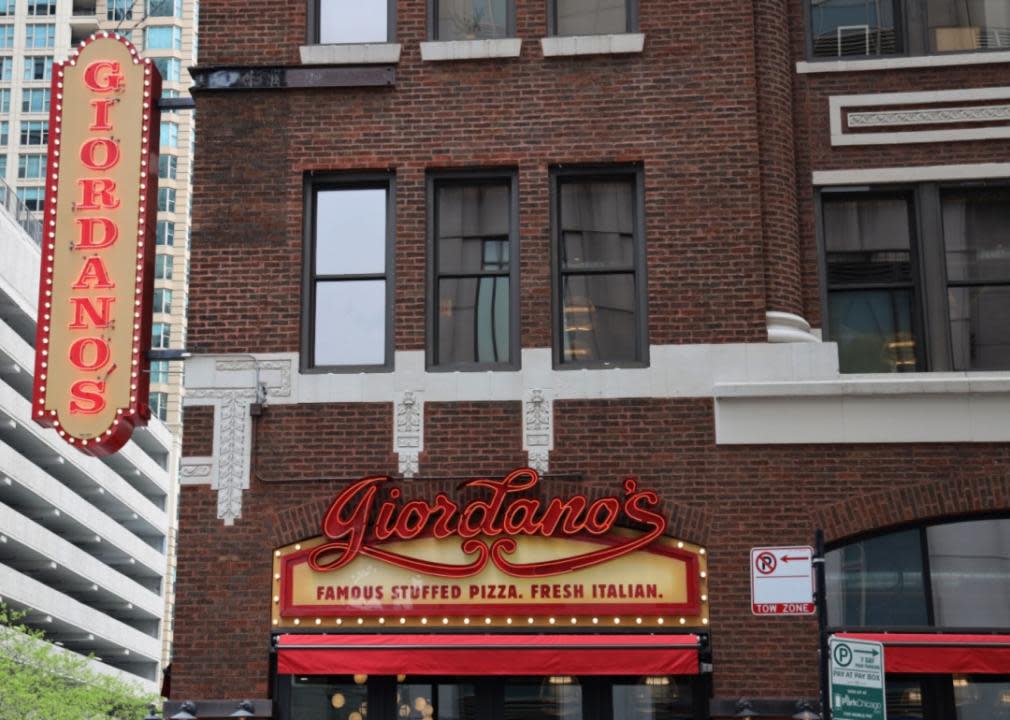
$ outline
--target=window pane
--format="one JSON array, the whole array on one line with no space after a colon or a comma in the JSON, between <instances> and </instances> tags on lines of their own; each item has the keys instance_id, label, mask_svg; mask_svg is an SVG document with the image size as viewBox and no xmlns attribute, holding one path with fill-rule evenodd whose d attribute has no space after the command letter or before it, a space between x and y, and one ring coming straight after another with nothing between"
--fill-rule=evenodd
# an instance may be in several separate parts
<instances>
[{"instance_id":1,"label":"window pane","mask_svg":"<svg viewBox=\"0 0 1010 720\"><path fill-rule=\"evenodd\" d=\"M1005 49L1010 43L1010 4L1005 0L928 0L927 4L930 50L934 52L959 52L986 49Z\"/></svg>"},{"instance_id":2,"label":"window pane","mask_svg":"<svg viewBox=\"0 0 1010 720\"><path fill-rule=\"evenodd\" d=\"M509 334L510 316L509 277L483 277L479 278L444 278L439 281L439 308L437 320L438 363L485 363L508 362L510 358Z\"/></svg>"},{"instance_id":3,"label":"window pane","mask_svg":"<svg viewBox=\"0 0 1010 720\"><path fill-rule=\"evenodd\" d=\"M386 308L386 284L384 280L318 282L316 286L315 309L315 365L376 365L385 363Z\"/></svg>"},{"instance_id":4,"label":"window pane","mask_svg":"<svg viewBox=\"0 0 1010 720\"><path fill-rule=\"evenodd\" d=\"M634 263L634 195L631 181L618 182L566 182L561 185L562 262L565 269L600 268L631 268Z\"/></svg>"},{"instance_id":5,"label":"window pane","mask_svg":"<svg viewBox=\"0 0 1010 720\"><path fill-rule=\"evenodd\" d=\"M956 720L1004 720L1010 717L1010 677L974 677L954 676L953 682L956 716Z\"/></svg>"},{"instance_id":6,"label":"window pane","mask_svg":"<svg viewBox=\"0 0 1010 720\"><path fill-rule=\"evenodd\" d=\"M507 684L504 689L504 720L582 720L582 688L574 679L566 676L545 678L544 683L530 684Z\"/></svg>"},{"instance_id":7,"label":"window pane","mask_svg":"<svg viewBox=\"0 0 1010 720\"><path fill-rule=\"evenodd\" d=\"M627 23L627 10L625 0L557 0L557 35L585 35L615 33L623 33L629 30Z\"/></svg>"},{"instance_id":8,"label":"window pane","mask_svg":"<svg viewBox=\"0 0 1010 720\"><path fill-rule=\"evenodd\" d=\"M929 527L927 532L930 560L930 572L936 624L942 627L1010 627L1010 605L1006 599L1010 594L1010 519L1000 519L947 524Z\"/></svg>"},{"instance_id":9,"label":"window pane","mask_svg":"<svg viewBox=\"0 0 1010 720\"><path fill-rule=\"evenodd\" d=\"M908 290L866 290L862 291L830 291L828 298L830 340L838 342L840 371L847 373L910 372L916 370L916 343L912 329L912 293Z\"/></svg>"},{"instance_id":10,"label":"window pane","mask_svg":"<svg viewBox=\"0 0 1010 720\"><path fill-rule=\"evenodd\" d=\"M637 358L636 335L637 329L635 287L635 279L631 273L598 275L575 275L563 277L563 362L604 362L633 360Z\"/></svg>"},{"instance_id":11,"label":"window pane","mask_svg":"<svg viewBox=\"0 0 1010 720\"><path fill-rule=\"evenodd\" d=\"M886 0L878 2L867 2L863 0L811 0L810 6L813 52L814 56L826 57L893 54L898 51L894 8L893 3Z\"/></svg>"},{"instance_id":12,"label":"window pane","mask_svg":"<svg viewBox=\"0 0 1010 720\"><path fill-rule=\"evenodd\" d=\"M320 274L332 274L385 273L386 227L386 188L373 188L369 189L348 189L319 191L316 196L316 242L315 273Z\"/></svg>"},{"instance_id":13,"label":"window pane","mask_svg":"<svg viewBox=\"0 0 1010 720\"><path fill-rule=\"evenodd\" d=\"M896 677L888 673L885 681L886 689L886 713L889 720L907 719L912 720L921 720L926 717L924 699L926 692L923 680L918 678Z\"/></svg>"},{"instance_id":14,"label":"window pane","mask_svg":"<svg viewBox=\"0 0 1010 720\"><path fill-rule=\"evenodd\" d=\"M509 187L507 183L463 185L440 185L438 189L438 214L437 221L440 237L480 236L508 235L509 231Z\"/></svg>"},{"instance_id":15,"label":"window pane","mask_svg":"<svg viewBox=\"0 0 1010 720\"><path fill-rule=\"evenodd\" d=\"M360 720L367 718L367 684L353 684L348 677L348 682L335 682L327 678L289 676L291 684L291 717L301 720Z\"/></svg>"},{"instance_id":16,"label":"window pane","mask_svg":"<svg viewBox=\"0 0 1010 720\"><path fill-rule=\"evenodd\" d=\"M942 199L944 248L945 246L948 282L958 282L1010 281L1010 238L1007 234L1007 229L1010 225L1010 189L996 189L995 190L944 192Z\"/></svg>"},{"instance_id":17,"label":"window pane","mask_svg":"<svg viewBox=\"0 0 1010 720\"><path fill-rule=\"evenodd\" d=\"M823 206L823 221L829 285L879 283L903 283L912 281L910 246L909 202L903 197L868 197L857 199L825 199Z\"/></svg>"},{"instance_id":18,"label":"window pane","mask_svg":"<svg viewBox=\"0 0 1010 720\"><path fill-rule=\"evenodd\" d=\"M358 0L320 0L320 18L319 43L347 43L386 42L388 38L388 23L387 16L388 8L386 0L375 0L363 3Z\"/></svg>"},{"instance_id":19,"label":"window pane","mask_svg":"<svg viewBox=\"0 0 1010 720\"><path fill-rule=\"evenodd\" d=\"M510 267L509 238L506 236L502 238L482 238L478 237L466 238L456 237L440 238L438 249L439 273L452 273L508 272Z\"/></svg>"},{"instance_id":20,"label":"window pane","mask_svg":"<svg viewBox=\"0 0 1010 720\"><path fill-rule=\"evenodd\" d=\"M508 0L437 0L437 40L459 40L507 37L507 24Z\"/></svg>"},{"instance_id":21,"label":"window pane","mask_svg":"<svg viewBox=\"0 0 1010 720\"><path fill-rule=\"evenodd\" d=\"M397 685L398 720L477 720L477 699L475 686L471 684L439 684L434 686L427 684L408 683Z\"/></svg>"},{"instance_id":22,"label":"window pane","mask_svg":"<svg viewBox=\"0 0 1010 720\"><path fill-rule=\"evenodd\" d=\"M893 533L851 544L827 553L826 566L826 587L829 625L841 627L900 626L924 626L928 624L923 578L921 545L919 529Z\"/></svg>"},{"instance_id":23,"label":"window pane","mask_svg":"<svg viewBox=\"0 0 1010 720\"><path fill-rule=\"evenodd\" d=\"M1001 370L1010 369L1010 286L981 286L977 287L950 287L948 293L954 366L955 370Z\"/></svg>"},{"instance_id":24,"label":"window pane","mask_svg":"<svg viewBox=\"0 0 1010 720\"><path fill-rule=\"evenodd\" d=\"M168 361L153 361L150 365L150 382L155 383L166 384L168 381Z\"/></svg>"},{"instance_id":25,"label":"window pane","mask_svg":"<svg viewBox=\"0 0 1010 720\"><path fill-rule=\"evenodd\" d=\"M689 720L695 717L693 706L692 690L689 683L678 683L676 679L665 676L646 677L644 684L627 684L615 683L612 687L613 720Z\"/></svg>"}]
</instances>

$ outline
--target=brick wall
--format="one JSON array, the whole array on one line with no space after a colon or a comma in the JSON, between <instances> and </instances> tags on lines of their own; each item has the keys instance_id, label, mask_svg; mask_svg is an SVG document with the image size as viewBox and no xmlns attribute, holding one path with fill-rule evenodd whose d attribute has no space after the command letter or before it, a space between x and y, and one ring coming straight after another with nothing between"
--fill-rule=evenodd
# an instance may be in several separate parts
<instances>
[{"instance_id":1,"label":"brick wall","mask_svg":"<svg viewBox=\"0 0 1010 720\"><path fill-rule=\"evenodd\" d=\"M771 447L714 445L711 400L557 401L551 471L563 477L580 476L582 488L612 491L630 473L666 497L671 526L685 540L704 543L709 550L711 615L716 695L769 697L812 696L816 694L816 629L814 620L755 618L749 613L749 548L764 544L810 544L818 524L826 528L831 539L929 517L1010 510L1010 447L1003 445L888 445ZM255 476L243 499L243 516L230 528L217 521L215 493L204 487L186 486L182 493L173 694L176 698L266 696L270 621L271 550L277 545L316 533L323 509L342 481L310 479L313 471L276 454L276 464L259 455L257 473L274 478L296 469L301 482L264 482ZM421 476L457 477L503 474L523 462L518 403L426 404L425 445ZM305 455L322 454L318 471L359 469L339 459L356 456L369 433L353 436L324 425L315 436L304 425L265 418L287 408L268 407L258 437L271 428L273 447L312 443ZM361 460L360 474L389 471L379 450ZM348 407L321 405L313 413L333 421ZM389 437L392 415L380 406L388 426L376 434Z\"/></svg>"}]
</instances>

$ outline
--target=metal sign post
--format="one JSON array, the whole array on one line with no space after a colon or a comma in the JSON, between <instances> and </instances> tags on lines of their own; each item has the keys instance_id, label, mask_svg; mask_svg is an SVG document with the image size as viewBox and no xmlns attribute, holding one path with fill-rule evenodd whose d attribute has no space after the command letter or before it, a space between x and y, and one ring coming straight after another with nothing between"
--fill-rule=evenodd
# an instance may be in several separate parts
<instances>
[{"instance_id":1,"label":"metal sign post","mask_svg":"<svg viewBox=\"0 0 1010 720\"><path fill-rule=\"evenodd\" d=\"M827 618L824 539L823 529L818 528L815 533L815 552L812 563L815 575L815 600L818 622L819 644L819 676L821 715L823 720L831 720L832 715L830 704L828 676Z\"/></svg>"}]
</instances>

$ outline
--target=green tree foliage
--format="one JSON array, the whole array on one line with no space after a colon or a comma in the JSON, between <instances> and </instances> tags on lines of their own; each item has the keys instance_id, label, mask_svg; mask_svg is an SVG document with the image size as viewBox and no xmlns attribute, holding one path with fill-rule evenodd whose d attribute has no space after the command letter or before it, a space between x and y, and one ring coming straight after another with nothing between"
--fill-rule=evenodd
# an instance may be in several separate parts
<instances>
[{"instance_id":1,"label":"green tree foliage","mask_svg":"<svg viewBox=\"0 0 1010 720\"><path fill-rule=\"evenodd\" d=\"M62 650L45 641L43 633L28 628L20 622L21 616L0 603L0 720L139 720L145 716L147 705L156 698L145 695L140 687L94 670L83 656Z\"/></svg>"}]
</instances>

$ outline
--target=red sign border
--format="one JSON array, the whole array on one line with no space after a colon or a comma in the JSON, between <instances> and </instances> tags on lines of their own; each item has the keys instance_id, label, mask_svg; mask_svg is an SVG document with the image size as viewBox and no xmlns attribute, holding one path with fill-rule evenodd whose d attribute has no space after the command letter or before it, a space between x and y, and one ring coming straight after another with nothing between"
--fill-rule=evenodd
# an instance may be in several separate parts
<instances>
[{"instance_id":1,"label":"red sign border","mask_svg":"<svg viewBox=\"0 0 1010 720\"><path fill-rule=\"evenodd\" d=\"M803 605L807 610L803 612L758 612L756 608L765 605L786 605L786 603L755 603L754 598L754 559L756 550L762 550L805 551L809 552L812 561L815 555L813 546L763 546L751 548L749 555L750 571L751 614L756 617L809 617L816 614L816 603L789 603L795 605ZM814 572L811 571L811 582L814 582Z\"/></svg>"},{"instance_id":2,"label":"red sign border","mask_svg":"<svg viewBox=\"0 0 1010 720\"><path fill-rule=\"evenodd\" d=\"M496 617L519 614L554 615L568 614L578 616L597 614L633 615L675 615L692 616L700 614L702 609L699 587L700 556L692 551L659 545L653 545L639 550L686 561L687 590L688 600L684 603L619 604L611 603L590 604L582 603L576 605L561 603L527 604L512 604L504 605L460 603L450 604L429 604L406 608L380 607L349 607L345 605L295 605L292 598L294 566L307 562L313 548L308 548L280 557L281 573L279 600L279 617L284 618L329 617L385 617L389 616L418 617L438 614L450 616L477 615ZM610 536L593 536L586 534L572 539L584 540L601 545L616 545L627 539Z\"/></svg>"},{"instance_id":3,"label":"red sign border","mask_svg":"<svg viewBox=\"0 0 1010 720\"><path fill-rule=\"evenodd\" d=\"M157 217L158 163L160 116L158 101L161 95L161 76L150 58L142 58L129 40L117 33L101 32L92 35L80 43L68 60L55 62L52 70L47 161L47 188L43 218L43 231L36 336L36 352L33 391L33 417L38 424L56 429L60 437L86 454L100 457L112 454L128 442L135 427L145 426L150 416L149 397L150 372L147 356L151 342L155 253L152 249ZM45 410L47 357L51 336L49 308L54 270L55 229L57 218L60 137L63 118L62 94L65 65L75 66L81 52L98 39L112 39L126 45L136 64L144 64L144 97L141 136L141 161L138 169L141 189L137 218L137 264L135 298L140 302L133 330L130 404L125 408L117 408L117 415L110 426L97 438L84 439L69 435L60 425L58 410Z\"/></svg>"}]
</instances>

